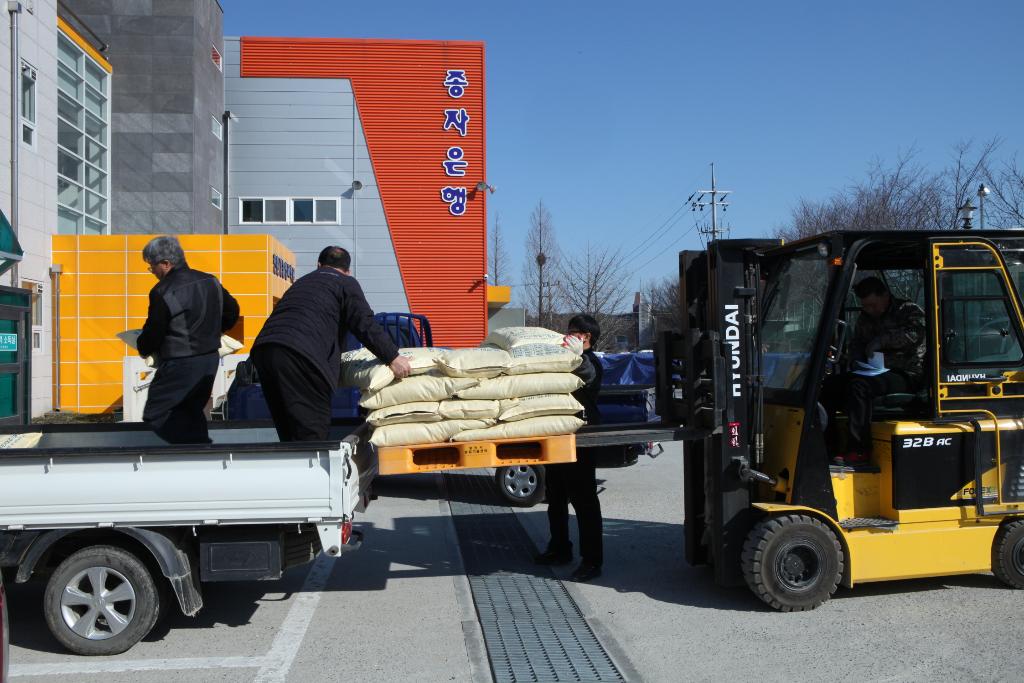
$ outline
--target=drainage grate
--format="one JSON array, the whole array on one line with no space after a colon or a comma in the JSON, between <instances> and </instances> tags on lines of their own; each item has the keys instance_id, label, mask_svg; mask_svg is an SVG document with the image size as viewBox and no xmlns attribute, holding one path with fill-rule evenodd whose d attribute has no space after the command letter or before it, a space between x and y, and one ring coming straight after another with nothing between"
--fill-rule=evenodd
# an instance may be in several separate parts
<instances>
[{"instance_id":1,"label":"drainage grate","mask_svg":"<svg viewBox=\"0 0 1024 683\"><path fill-rule=\"evenodd\" d=\"M511 508L500 506L492 478L469 474L447 474L446 478L457 535L495 681L501 683L583 681L599 683L625 680L600 643L561 582L532 562L533 544Z\"/></svg>"}]
</instances>

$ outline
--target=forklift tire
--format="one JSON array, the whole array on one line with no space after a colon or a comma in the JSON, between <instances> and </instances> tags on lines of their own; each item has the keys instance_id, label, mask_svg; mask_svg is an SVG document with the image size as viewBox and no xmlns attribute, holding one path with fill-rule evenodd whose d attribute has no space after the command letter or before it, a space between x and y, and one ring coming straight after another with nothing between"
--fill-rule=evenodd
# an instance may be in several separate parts
<instances>
[{"instance_id":1,"label":"forklift tire","mask_svg":"<svg viewBox=\"0 0 1024 683\"><path fill-rule=\"evenodd\" d=\"M749 532L742 554L742 570L748 586L761 599L775 609L785 612L813 610L829 599L839 585L844 569L844 556L842 548L834 532L818 519L806 515L792 514L764 519Z\"/></svg>"},{"instance_id":2,"label":"forklift tire","mask_svg":"<svg viewBox=\"0 0 1024 683\"><path fill-rule=\"evenodd\" d=\"M123 653L149 634L161 613L160 592L147 566L129 551L111 546L90 546L75 552L60 564L49 579L44 595L44 616L50 631L59 642L69 650L79 655L111 655Z\"/></svg>"},{"instance_id":3,"label":"forklift tire","mask_svg":"<svg viewBox=\"0 0 1024 683\"><path fill-rule=\"evenodd\" d=\"M1018 589L1024 589L1024 518L1002 524L995 537L992 549L992 572L1000 580L1010 587Z\"/></svg>"}]
</instances>

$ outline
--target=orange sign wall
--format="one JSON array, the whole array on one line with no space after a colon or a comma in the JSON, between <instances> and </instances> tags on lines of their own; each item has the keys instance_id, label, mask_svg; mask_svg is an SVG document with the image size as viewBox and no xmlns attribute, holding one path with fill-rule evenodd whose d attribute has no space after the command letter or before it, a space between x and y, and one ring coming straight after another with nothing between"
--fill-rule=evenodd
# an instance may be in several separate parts
<instances>
[{"instance_id":1,"label":"orange sign wall","mask_svg":"<svg viewBox=\"0 0 1024 683\"><path fill-rule=\"evenodd\" d=\"M241 77L350 79L411 311L430 318L436 345L474 346L486 335L487 316L486 257L486 192L474 189L479 182L486 182L484 64L484 44L479 42L242 37L241 42ZM464 110L467 118L454 114L464 125L452 125L444 110Z\"/></svg>"}]
</instances>

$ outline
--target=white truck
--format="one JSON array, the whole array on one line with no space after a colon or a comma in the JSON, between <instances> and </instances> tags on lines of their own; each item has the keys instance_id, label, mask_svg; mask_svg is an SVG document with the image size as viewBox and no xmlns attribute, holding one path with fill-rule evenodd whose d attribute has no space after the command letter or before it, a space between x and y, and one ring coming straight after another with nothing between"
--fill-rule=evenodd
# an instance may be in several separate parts
<instances>
[{"instance_id":1,"label":"white truck","mask_svg":"<svg viewBox=\"0 0 1024 683\"><path fill-rule=\"evenodd\" d=\"M329 441L281 443L269 424L211 423L211 445L169 446L141 424L51 425L0 429L0 437L31 431L43 434L35 448L0 449L0 567L16 582L45 579L44 616L53 636L70 651L90 656L123 653L150 632L164 608L174 601L186 615L194 615L203 607L202 584L209 582L279 578L287 567L310 562L322 551L334 557L359 546L361 535L352 529L353 515L369 504L369 486L377 472L377 456L362 437L366 427L356 420L333 424Z\"/></svg>"}]
</instances>

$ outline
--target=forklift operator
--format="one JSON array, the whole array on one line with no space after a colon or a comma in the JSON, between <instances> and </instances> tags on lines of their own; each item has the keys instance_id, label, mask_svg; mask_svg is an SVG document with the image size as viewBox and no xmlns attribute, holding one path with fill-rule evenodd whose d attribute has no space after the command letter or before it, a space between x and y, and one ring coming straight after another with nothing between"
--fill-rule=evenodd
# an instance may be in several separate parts
<instances>
[{"instance_id":1,"label":"forklift operator","mask_svg":"<svg viewBox=\"0 0 1024 683\"><path fill-rule=\"evenodd\" d=\"M894 298L880 279L872 276L861 280L853 289L861 304L861 312L856 323L850 349L851 371L828 378L823 389L823 403L829 415L828 426L834 460L837 464L857 465L869 462L872 448L871 424L873 398L896 393L915 393L922 385L926 335L924 311L915 303ZM839 451L835 444L834 434L835 410L844 407L848 422L848 438L845 452Z\"/></svg>"}]
</instances>

